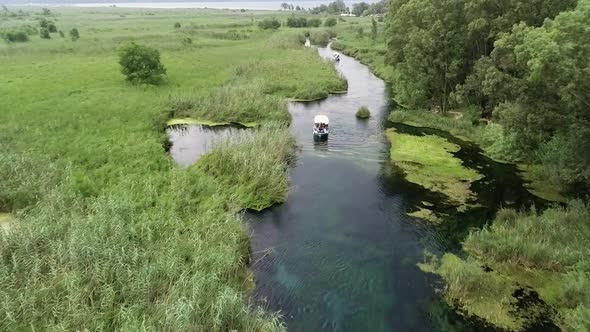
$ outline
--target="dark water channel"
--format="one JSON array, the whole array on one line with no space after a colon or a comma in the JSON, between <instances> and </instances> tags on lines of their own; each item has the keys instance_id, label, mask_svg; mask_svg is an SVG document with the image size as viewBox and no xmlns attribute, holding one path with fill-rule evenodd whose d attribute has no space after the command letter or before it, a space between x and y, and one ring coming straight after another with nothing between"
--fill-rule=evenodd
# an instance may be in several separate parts
<instances>
[{"instance_id":1,"label":"dark water channel","mask_svg":"<svg viewBox=\"0 0 590 332\"><path fill-rule=\"evenodd\" d=\"M453 214L457 220L441 226L434 226L409 217L405 213L425 201L435 204L434 210L446 211L453 208L443 205L444 197L408 182L389 160L389 146L383 131L391 125L386 119L392 107L385 83L370 72L368 68L350 57L342 56L338 68L349 82L348 93L330 97L322 101L289 104L293 120L291 128L301 148L296 165L291 169L290 178L291 189L287 202L262 212L246 214L251 226L253 254L252 264L257 285L253 300L272 310L281 311L289 331L461 331L486 329L479 322L464 319L444 304L434 290L435 278L420 271L416 264L422 261L425 248L434 253L457 249L469 226L480 226L491 217L498 206L519 206L532 204L535 200L524 188L514 166L496 163L482 156L477 147L440 132L399 125L398 130L416 135L441 134L464 148L456 154L468 166L478 169L486 177L472 186L482 207L465 214ZM315 142L312 136L312 120L316 114L326 114L330 119L330 137L326 142ZM362 105L368 106L373 116L367 121L358 121L353 114ZM318 49L322 56L331 58L332 50Z\"/></svg>"}]
</instances>

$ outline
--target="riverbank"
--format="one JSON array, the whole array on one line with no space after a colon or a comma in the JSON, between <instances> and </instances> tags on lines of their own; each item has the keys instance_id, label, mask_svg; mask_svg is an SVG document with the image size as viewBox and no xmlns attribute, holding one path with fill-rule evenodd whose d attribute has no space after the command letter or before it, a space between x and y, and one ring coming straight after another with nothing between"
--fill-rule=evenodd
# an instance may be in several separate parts
<instances>
[{"instance_id":1,"label":"riverbank","mask_svg":"<svg viewBox=\"0 0 590 332\"><path fill-rule=\"evenodd\" d=\"M462 246L465 257L457 254L447 253L439 257L431 256L420 266L423 271L439 275L446 282L441 291L446 301L468 315L477 316L498 327L509 330L546 329L559 328L566 331L576 331L586 329L590 303L585 295L590 284L590 274L586 267L588 254L585 244L590 240L590 230L586 222L589 218L589 206L579 201L573 201L564 206L555 206L539 212L534 208L528 212L506 209L501 209L487 227L470 231ZM508 146L501 126L494 123L474 125L474 117L468 111L452 113L445 115L422 111L397 110L390 115L391 121L419 128L434 128L445 131L481 146L484 154L495 160L505 157ZM534 166L518 165L521 175L531 193L549 200L561 202L566 200L554 186L535 177ZM417 211L414 215L423 219L434 219L439 222L439 216L426 208ZM408 171L439 180L441 175L432 174L422 167ZM445 144L439 143L428 152L445 149ZM424 153L418 153L413 159L420 160ZM414 141L419 142L422 138L414 136ZM391 149L396 149L394 137Z\"/></svg>"},{"instance_id":2,"label":"riverbank","mask_svg":"<svg viewBox=\"0 0 590 332\"><path fill-rule=\"evenodd\" d=\"M316 93L342 89L346 85L332 67L310 51L290 46L298 33L259 31L257 21L286 13L249 13L218 11L99 8L88 9L52 8L48 15L34 10L0 20L0 29L37 27L41 18L55 22L59 30L79 29L80 39L74 42L53 32L49 41L32 35L27 43L0 44L1 76L7 80L0 87L5 111L0 113L0 183L0 209L19 215L8 236L0 235L0 255L11 258L0 262L1 301L0 330L61 328L99 330L103 329L206 330L283 331L279 316L247 303L253 283L249 267L249 232L237 212L248 208L261 209L286 199L291 136L284 126L289 119L284 98L314 98ZM167 156L164 147L166 122L176 115L213 123L239 122L260 124L249 136L217 147L196 166L180 170ZM120 44L131 40L159 49L167 74L162 86L129 85L120 74L115 50ZM279 150L265 139L265 135L285 144ZM247 80L259 82L251 87L244 87Z\"/></svg>"}]
</instances>

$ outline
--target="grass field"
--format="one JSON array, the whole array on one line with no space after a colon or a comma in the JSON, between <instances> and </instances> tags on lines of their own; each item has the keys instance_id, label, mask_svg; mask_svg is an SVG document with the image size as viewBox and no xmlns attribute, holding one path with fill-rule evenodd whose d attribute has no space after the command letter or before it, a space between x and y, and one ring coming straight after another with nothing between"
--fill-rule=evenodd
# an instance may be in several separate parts
<instances>
[{"instance_id":1,"label":"grass field","mask_svg":"<svg viewBox=\"0 0 590 332\"><path fill-rule=\"evenodd\" d=\"M0 212L12 214L9 234L0 233L0 330L143 330L270 331L283 329L277 316L249 306L247 297L254 284L248 270L248 231L235 212L247 208L261 209L287 198L287 167L293 142L284 126L289 120L284 98L317 99L347 86L330 64L323 61L311 50L303 49L295 40L301 40L301 30L260 31L256 22L271 15L283 19L282 13L199 10L145 10L112 8L90 9L53 8L50 16L41 15L40 9L21 15L0 17L0 31L37 28L42 18L54 21L65 37L53 32L47 41L33 33L25 43L0 43L0 94L2 98L0 119ZM179 170L164 152L165 125L174 116L190 117L200 122L257 122L258 130L237 140L223 143L194 167ZM158 49L168 74L161 86L130 85L119 71L116 49L129 40ZM275 137L282 150L256 137L260 134ZM81 38L75 42L68 39L68 30L78 28Z\"/></svg>"}]
</instances>

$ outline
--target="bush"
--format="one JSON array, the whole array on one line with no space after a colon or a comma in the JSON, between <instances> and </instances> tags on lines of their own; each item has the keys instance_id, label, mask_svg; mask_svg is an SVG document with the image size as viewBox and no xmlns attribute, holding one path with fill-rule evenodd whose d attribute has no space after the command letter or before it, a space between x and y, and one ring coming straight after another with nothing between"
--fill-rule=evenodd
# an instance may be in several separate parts
<instances>
[{"instance_id":1,"label":"bush","mask_svg":"<svg viewBox=\"0 0 590 332\"><path fill-rule=\"evenodd\" d=\"M312 18L307 21L307 26L310 27L317 27L321 26L322 22L322 20L318 18Z\"/></svg>"},{"instance_id":2,"label":"bush","mask_svg":"<svg viewBox=\"0 0 590 332\"><path fill-rule=\"evenodd\" d=\"M13 32L8 32L4 34L3 38L8 42L26 42L29 40L28 36L25 32L21 31L17 31Z\"/></svg>"},{"instance_id":3,"label":"bush","mask_svg":"<svg viewBox=\"0 0 590 332\"><path fill-rule=\"evenodd\" d=\"M165 67L161 64L159 51L153 48L136 44L132 42L124 46L119 49L119 63L121 66L121 72L125 75L127 80L135 84L139 83L156 84L162 82L162 76L165 75L166 71Z\"/></svg>"},{"instance_id":4,"label":"bush","mask_svg":"<svg viewBox=\"0 0 590 332\"><path fill-rule=\"evenodd\" d=\"M324 26L328 27L332 27L336 25L337 24L337 20L335 18L331 17L327 19L326 19L324 23Z\"/></svg>"},{"instance_id":5,"label":"bush","mask_svg":"<svg viewBox=\"0 0 590 332\"><path fill-rule=\"evenodd\" d=\"M182 44L186 46L191 45L192 43L192 39L188 37L182 39Z\"/></svg>"},{"instance_id":6,"label":"bush","mask_svg":"<svg viewBox=\"0 0 590 332\"><path fill-rule=\"evenodd\" d=\"M302 17L296 17L292 16L287 19L287 26L293 28L299 28L306 27L308 26L308 22L306 18Z\"/></svg>"},{"instance_id":7,"label":"bush","mask_svg":"<svg viewBox=\"0 0 590 332\"><path fill-rule=\"evenodd\" d=\"M39 32L42 39L50 39L51 37L48 29L46 28L41 28Z\"/></svg>"},{"instance_id":8,"label":"bush","mask_svg":"<svg viewBox=\"0 0 590 332\"><path fill-rule=\"evenodd\" d=\"M259 22L258 25L260 29L266 30L271 29L275 30L279 28L281 25L279 21L277 19L273 18L265 18L265 19Z\"/></svg>"},{"instance_id":9,"label":"bush","mask_svg":"<svg viewBox=\"0 0 590 332\"><path fill-rule=\"evenodd\" d=\"M69 33L72 41L77 41L80 37L79 32L77 28L72 28Z\"/></svg>"},{"instance_id":10,"label":"bush","mask_svg":"<svg viewBox=\"0 0 590 332\"><path fill-rule=\"evenodd\" d=\"M42 18L39 22L39 26L42 28L47 28L50 21L46 20L48 19Z\"/></svg>"},{"instance_id":11,"label":"bush","mask_svg":"<svg viewBox=\"0 0 590 332\"><path fill-rule=\"evenodd\" d=\"M55 24L52 22L48 22L47 27L48 31L51 33L55 33L57 32L57 28Z\"/></svg>"},{"instance_id":12,"label":"bush","mask_svg":"<svg viewBox=\"0 0 590 332\"><path fill-rule=\"evenodd\" d=\"M326 30L318 30L320 31L315 31L311 32L309 39L313 44L320 45L324 46L328 44L330 40L330 33Z\"/></svg>"},{"instance_id":13,"label":"bush","mask_svg":"<svg viewBox=\"0 0 590 332\"><path fill-rule=\"evenodd\" d=\"M273 35L265 41L265 46L271 48L278 48L285 49L294 48L299 49L305 43L306 39L304 35L300 33L278 33Z\"/></svg>"},{"instance_id":14,"label":"bush","mask_svg":"<svg viewBox=\"0 0 590 332\"><path fill-rule=\"evenodd\" d=\"M355 115L356 115L357 118L362 119L368 119L370 116L370 112L367 106L361 106L357 111Z\"/></svg>"},{"instance_id":15,"label":"bush","mask_svg":"<svg viewBox=\"0 0 590 332\"><path fill-rule=\"evenodd\" d=\"M174 23L174 28L177 29L181 28L181 24L179 22L175 22L177 23Z\"/></svg>"}]
</instances>

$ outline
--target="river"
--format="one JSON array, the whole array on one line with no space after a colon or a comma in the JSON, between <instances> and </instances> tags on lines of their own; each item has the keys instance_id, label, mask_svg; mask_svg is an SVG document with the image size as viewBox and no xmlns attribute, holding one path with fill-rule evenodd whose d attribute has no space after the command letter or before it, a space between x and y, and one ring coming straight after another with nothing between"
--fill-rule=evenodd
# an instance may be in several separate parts
<instances>
[{"instance_id":1,"label":"river","mask_svg":"<svg viewBox=\"0 0 590 332\"><path fill-rule=\"evenodd\" d=\"M256 287L252 298L254 302L272 311L280 311L289 331L470 331L494 330L475 319L466 319L444 303L435 289L443 284L436 277L422 272L416 265L424 259L425 250L438 255L448 251L458 252L461 242L471 227L480 227L490 220L499 207L541 206L545 203L526 191L514 165L499 163L485 157L477 146L437 130L393 124L387 121L388 113L395 109L389 94L390 88L364 65L352 58L342 55L337 68L348 81L348 92L315 102L291 102L289 108L292 118L291 129L300 148L297 161L290 171L291 187L287 202L259 213L249 212L245 214L251 231L252 254L251 267L255 274ZM417 135L439 135L462 147L455 155L467 166L478 170L484 177L471 185L477 197L472 203L477 207L464 212L458 212L443 204L440 195L408 182L391 161L389 155L390 144L384 136L385 129L394 125L397 131ZM181 127L168 129L172 144L171 155L182 166L188 166L209 149L211 140L224 133L231 134L231 128L212 130L198 126L192 130ZM449 220L438 226L410 217L405 213L423 201L434 202L433 209L449 215ZM312 121L317 113L330 117L330 135L327 141L314 141L312 134ZM373 113L369 120L356 120L355 111L364 104ZM333 53L329 48L318 48L321 57L331 58Z\"/></svg>"},{"instance_id":2,"label":"river","mask_svg":"<svg viewBox=\"0 0 590 332\"><path fill-rule=\"evenodd\" d=\"M435 278L422 272L416 265L423 260L425 248L436 254L456 249L469 226L482 224L491 217L497 206L504 204L522 206L533 202L534 198L525 191L514 166L494 162L483 156L477 147L447 135L449 139L463 147L457 156L472 167L477 167L486 177L473 185L479 201L484 207L462 216L464 220L437 227L409 217L404 212L431 193L405 181L389 160L389 145L383 131L390 125L386 117L394 107L390 101L389 88L364 65L347 56L341 56L341 61L336 66L349 82L348 94L332 96L322 101L289 104L293 120L291 128L302 150L290 174L291 189L287 202L262 212L247 214L252 233L253 267L256 283L254 300L271 310L281 311L289 331L400 331L481 330L485 327L476 321L465 319L451 310L434 291ZM326 114L330 119L330 136L326 142L315 142L312 137L312 119L317 114ZM373 116L367 121L357 120L354 114L361 105L368 106ZM398 130L420 135L432 130L398 125ZM320 55L327 58L333 56L330 48L319 48Z\"/></svg>"}]
</instances>

